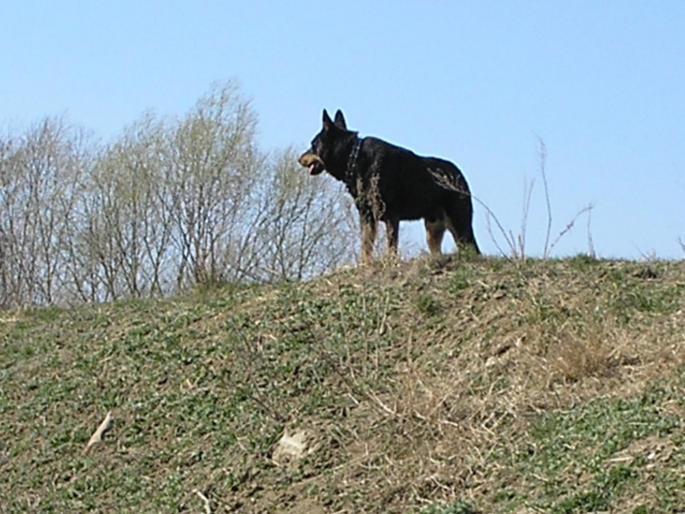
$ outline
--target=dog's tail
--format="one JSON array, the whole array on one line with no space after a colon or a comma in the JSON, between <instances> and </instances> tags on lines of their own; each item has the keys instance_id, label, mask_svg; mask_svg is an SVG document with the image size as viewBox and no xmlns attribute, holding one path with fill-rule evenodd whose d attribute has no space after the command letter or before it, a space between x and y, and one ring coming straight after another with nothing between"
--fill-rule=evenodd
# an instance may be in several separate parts
<instances>
[{"instance_id":1,"label":"dog's tail","mask_svg":"<svg viewBox=\"0 0 685 514\"><path fill-rule=\"evenodd\" d=\"M433 179L436 185L446 190L458 193L467 198L468 206L468 218L466 224L461 224L449 217L455 213L451 211L446 212L447 218L452 224L451 230L458 245L464 243L471 246L477 255L481 254L474 235L472 224L473 207L472 206L472 196L465 178L458 169L444 169L440 167L428 167L427 170ZM465 214L466 211L462 212L460 207L460 215Z\"/></svg>"}]
</instances>

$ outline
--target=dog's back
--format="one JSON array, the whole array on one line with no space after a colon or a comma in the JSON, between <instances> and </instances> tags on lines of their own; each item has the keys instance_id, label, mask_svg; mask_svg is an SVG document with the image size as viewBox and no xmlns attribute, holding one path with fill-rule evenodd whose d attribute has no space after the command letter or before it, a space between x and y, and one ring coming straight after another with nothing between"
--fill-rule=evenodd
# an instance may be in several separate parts
<instances>
[{"instance_id":1,"label":"dog's back","mask_svg":"<svg viewBox=\"0 0 685 514\"><path fill-rule=\"evenodd\" d=\"M398 218L402 220L413 220L422 219L435 220L441 218L446 207L455 204L468 211L471 206L470 190L462 173L457 166L449 161L434 157L420 156L409 150L374 137L366 137L361 150L359 174L366 174L372 181L374 176L378 176L380 195L385 204L386 210L383 214L383 218ZM436 179L439 175L442 181ZM446 210L453 211L454 207Z\"/></svg>"}]
</instances>

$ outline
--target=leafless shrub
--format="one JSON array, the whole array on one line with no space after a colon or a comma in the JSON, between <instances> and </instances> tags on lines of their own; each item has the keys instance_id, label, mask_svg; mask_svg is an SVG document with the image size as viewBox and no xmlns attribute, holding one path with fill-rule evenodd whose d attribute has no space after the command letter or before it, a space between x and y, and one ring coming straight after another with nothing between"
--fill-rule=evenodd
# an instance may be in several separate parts
<instances>
[{"instance_id":1,"label":"leafless shrub","mask_svg":"<svg viewBox=\"0 0 685 514\"><path fill-rule=\"evenodd\" d=\"M15 151L15 144L11 139L0 141L0 213L2 213L0 217L0 308L6 308L10 306L16 294L11 260L13 256L14 248L13 224L11 214L16 195L13 183Z\"/></svg>"},{"instance_id":2,"label":"leafless shrub","mask_svg":"<svg viewBox=\"0 0 685 514\"><path fill-rule=\"evenodd\" d=\"M99 154L86 183L86 194L81 198L79 229L72 242L71 248L73 284L81 299L87 301L110 300L122 297L137 297L163 294L171 289L168 276L164 269L168 263L173 218L168 207L169 185L165 177L166 158L169 152L162 122L147 114L142 120L127 129L118 141L106 148Z\"/></svg>"},{"instance_id":3,"label":"leafless shrub","mask_svg":"<svg viewBox=\"0 0 685 514\"><path fill-rule=\"evenodd\" d=\"M250 278L258 280L301 280L329 271L353 259L356 229L347 211L347 196L330 181L324 178L313 179L298 166L296 153L291 148L274 155L267 169L268 173L260 185L258 208L253 217L252 230L253 242L251 255L253 255L252 265L247 269L243 264L243 269Z\"/></svg>"},{"instance_id":4,"label":"leafless shrub","mask_svg":"<svg viewBox=\"0 0 685 514\"><path fill-rule=\"evenodd\" d=\"M233 83L217 86L197 102L194 108L174 129L171 135L171 152L167 179L171 186L170 208L176 223L172 238L179 260L176 280L179 288L198 283L220 282L238 277L240 273L226 257L231 256L230 248L242 240L240 228L244 220L245 210L252 197L251 193L263 164L263 158L257 151L255 141L256 116L248 101L241 97L237 86Z\"/></svg>"},{"instance_id":5,"label":"leafless shrub","mask_svg":"<svg viewBox=\"0 0 685 514\"><path fill-rule=\"evenodd\" d=\"M516 260L525 260L528 254L527 237L530 207L534 185L534 180L524 183L523 203L520 229L517 235L511 230L505 229L493 210L479 198L472 196L474 200L486 210L486 220L488 232L492 241L499 252L504 257L510 257ZM595 256L595 251L591 233L591 214L594 207L591 203L580 209L552 241L551 237L553 222L551 196L546 171L547 149L543 140L538 137L539 149L539 165L538 170L542 179L546 212L546 220L545 239L542 256L544 258L549 258L559 241L573 229L578 219L583 215L587 215L588 253ZM500 236L505 241L501 244L492 227L493 220Z\"/></svg>"},{"instance_id":6,"label":"leafless shrub","mask_svg":"<svg viewBox=\"0 0 685 514\"><path fill-rule=\"evenodd\" d=\"M61 300L60 294L65 277L65 264L67 257L64 251L64 243L69 237L80 187L80 179L84 171L84 135L58 118L47 118L29 129L14 141L8 140L0 145L0 242L1 265L0 272L1 303L4 307L31 304L48 304Z\"/></svg>"}]
</instances>

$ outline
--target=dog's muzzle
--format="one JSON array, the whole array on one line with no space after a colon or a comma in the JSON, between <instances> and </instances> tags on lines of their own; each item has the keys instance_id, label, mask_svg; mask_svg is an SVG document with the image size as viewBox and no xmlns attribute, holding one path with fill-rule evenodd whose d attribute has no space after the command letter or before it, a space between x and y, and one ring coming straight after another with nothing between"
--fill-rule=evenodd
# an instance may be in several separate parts
<instances>
[{"instance_id":1,"label":"dog's muzzle","mask_svg":"<svg viewBox=\"0 0 685 514\"><path fill-rule=\"evenodd\" d=\"M301 166L308 168L310 175L314 176L320 174L325 168L324 163L320 157L309 150L308 150L299 157L298 161Z\"/></svg>"}]
</instances>

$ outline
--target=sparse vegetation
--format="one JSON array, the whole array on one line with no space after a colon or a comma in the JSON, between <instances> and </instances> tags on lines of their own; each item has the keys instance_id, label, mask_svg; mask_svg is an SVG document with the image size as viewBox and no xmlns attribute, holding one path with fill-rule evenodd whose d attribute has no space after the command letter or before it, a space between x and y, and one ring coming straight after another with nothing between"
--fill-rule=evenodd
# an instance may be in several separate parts
<instances>
[{"instance_id":1,"label":"sparse vegetation","mask_svg":"<svg viewBox=\"0 0 685 514\"><path fill-rule=\"evenodd\" d=\"M535 179L524 181L522 208L520 226L516 233L511 229L507 229L491 207L478 197L473 196L473 200L485 210L487 227L490 238L500 256L517 260L525 260L531 256L527 243L529 216L535 183ZM547 155L547 148L542 138L538 137L538 170L543 186L546 215L545 239L541 255L543 259L550 258L554 249L561 240L573 230L577 222L582 216L586 216L586 220L588 251L587 255L591 258L596 257L591 229L592 211L594 207L591 203L580 209L552 239L553 213L550 188L548 183L546 167Z\"/></svg>"},{"instance_id":2,"label":"sparse vegetation","mask_svg":"<svg viewBox=\"0 0 685 514\"><path fill-rule=\"evenodd\" d=\"M257 115L234 81L212 87L183 117L172 119L148 113L126 128L110 144L100 144L62 119L47 118L24 131L0 136L0 309L44 305L71 305L173 295L199 285L206 288L220 283L257 282L309 278L353 261L358 229L348 222L348 199L338 187L325 180L311 180L299 167L292 149L266 154L258 148L256 137Z\"/></svg>"},{"instance_id":3,"label":"sparse vegetation","mask_svg":"<svg viewBox=\"0 0 685 514\"><path fill-rule=\"evenodd\" d=\"M484 259L424 260L338 272L309 282L205 288L174 299L150 299L66 309L11 310L0 313L0 511L5 512L387 512L446 513L499 512L676 512L685 505L685 268L682 262L631 263L580 257L555 261ZM114 420L101 442L84 451L89 439L110 409ZM275 456L287 433L293 442L287 458Z\"/></svg>"}]
</instances>

